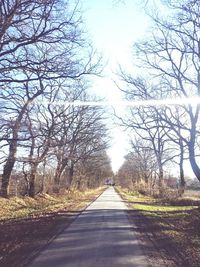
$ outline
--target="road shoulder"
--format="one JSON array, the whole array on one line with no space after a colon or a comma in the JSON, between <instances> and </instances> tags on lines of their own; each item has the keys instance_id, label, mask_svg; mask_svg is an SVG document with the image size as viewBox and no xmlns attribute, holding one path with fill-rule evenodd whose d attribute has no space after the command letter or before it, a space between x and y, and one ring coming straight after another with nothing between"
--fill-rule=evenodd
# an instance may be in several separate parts
<instances>
[{"instance_id":1,"label":"road shoulder","mask_svg":"<svg viewBox=\"0 0 200 267\"><path fill-rule=\"evenodd\" d=\"M84 194L80 195L80 198L72 199L68 204L66 201L66 206L59 210L45 213L35 216L31 216L24 218L17 218L13 220L6 220L0 222L1 230L0 229L1 243L2 249L0 255L0 265L6 267L22 267L26 266L48 245L51 241L74 221L78 215L82 212L93 202L101 195L105 188L100 188L100 189L89 192L85 196Z\"/></svg>"},{"instance_id":2,"label":"road shoulder","mask_svg":"<svg viewBox=\"0 0 200 267\"><path fill-rule=\"evenodd\" d=\"M171 243L169 239L163 236L162 237L155 235L155 230L153 225L150 219L142 214L141 212L133 208L133 203L128 200L123 194L121 194L120 190L116 189L119 194L127 206L128 208L127 213L130 223L134 226L136 238L140 241L139 243L144 254L146 256L150 266L153 267L178 267L182 266L181 255L177 254L178 252Z\"/></svg>"}]
</instances>

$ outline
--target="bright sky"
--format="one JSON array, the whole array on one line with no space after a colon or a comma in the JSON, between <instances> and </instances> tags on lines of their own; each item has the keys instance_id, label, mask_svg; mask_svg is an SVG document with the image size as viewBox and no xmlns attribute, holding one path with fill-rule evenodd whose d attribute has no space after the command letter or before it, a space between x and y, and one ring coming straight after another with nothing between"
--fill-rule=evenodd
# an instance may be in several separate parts
<instances>
[{"instance_id":1,"label":"bright sky","mask_svg":"<svg viewBox=\"0 0 200 267\"><path fill-rule=\"evenodd\" d=\"M93 79L93 87L97 95L103 97L108 101L115 102L120 100L121 96L120 92L113 81L117 79L115 74L118 68L119 64L128 69L132 68L132 46L134 42L143 37L147 28L149 23L148 19L143 10L142 6L139 6L137 1L127 0L123 4L123 1L110 0L82 0L82 2L84 13L84 19L88 33L92 41L94 46L103 56L104 60L107 64L104 71L104 78L97 78ZM110 134L112 138L111 148L109 149L108 153L111 158L113 170L116 171L122 165L124 156L128 151L128 137L126 133L124 133L120 127L115 125L112 122ZM117 112L123 112L122 108L118 107Z\"/></svg>"},{"instance_id":2,"label":"bright sky","mask_svg":"<svg viewBox=\"0 0 200 267\"><path fill-rule=\"evenodd\" d=\"M93 89L98 96L105 98L105 101L112 102L119 102L121 99L121 95L119 90L113 81L117 81L117 76L113 73L116 73L120 65L127 70L133 73L137 71L134 65L132 54L132 47L135 42L145 37L150 27L150 20L144 10L144 1L140 0L82 0L82 8L84 12L83 16L86 28L95 48L102 54L104 60L107 64L103 73L104 77L102 78L93 78ZM129 136L118 126L112 120L111 118L110 123L111 146L108 152L112 162L113 171L117 171L123 163L124 157L128 152L129 146ZM115 108L118 114L122 113L125 107L115 105ZM190 166L187 163L186 170L187 174L193 176ZM161 10L166 16L166 10L160 5ZM160 1L155 1L157 5Z\"/></svg>"}]
</instances>

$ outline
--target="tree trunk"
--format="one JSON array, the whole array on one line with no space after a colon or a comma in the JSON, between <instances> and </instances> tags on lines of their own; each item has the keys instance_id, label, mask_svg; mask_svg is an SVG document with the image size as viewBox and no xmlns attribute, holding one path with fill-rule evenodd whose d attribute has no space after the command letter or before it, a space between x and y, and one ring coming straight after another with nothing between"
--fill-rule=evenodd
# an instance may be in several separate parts
<instances>
[{"instance_id":1,"label":"tree trunk","mask_svg":"<svg viewBox=\"0 0 200 267\"><path fill-rule=\"evenodd\" d=\"M53 191L55 193L59 193L60 189L60 182L62 174L67 165L68 161L69 160L64 159L66 160L60 162L58 161L55 174L54 178L54 182Z\"/></svg>"},{"instance_id":2,"label":"tree trunk","mask_svg":"<svg viewBox=\"0 0 200 267\"><path fill-rule=\"evenodd\" d=\"M53 193L59 193L60 189L60 179L62 172L61 168L61 164L58 163L57 166L54 178Z\"/></svg>"},{"instance_id":3,"label":"tree trunk","mask_svg":"<svg viewBox=\"0 0 200 267\"><path fill-rule=\"evenodd\" d=\"M189 151L189 160L193 171L196 177L199 181L200 183L200 169L198 165L197 164L195 154L195 146L194 142L190 142L188 145Z\"/></svg>"},{"instance_id":4,"label":"tree trunk","mask_svg":"<svg viewBox=\"0 0 200 267\"><path fill-rule=\"evenodd\" d=\"M181 149L180 158L180 166L179 164L180 168L180 183L178 191L179 196L182 196L184 194L185 188L185 183L186 185L184 174L183 161L184 163L184 153L183 144L181 140L180 143L181 141L180 146L180 151Z\"/></svg>"},{"instance_id":5,"label":"tree trunk","mask_svg":"<svg viewBox=\"0 0 200 267\"><path fill-rule=\"evenodd\" d=\"M8 190L9 182L12 170L14 166L15 160L16 159L14 159L10 156L6 163L6 166L5 164L2 176L1 195L1 196L5 198L8 197Z\"/></svg>"},{"instance_id":6,"label":"tree trunk","mask_svg":"<svg viewBox=\"0 0 200 267\"><path fill-rule=\"evenodd\" d=\"M161 169L163 168L159 169L159 193L160 197L162 197L164 193L164 178L163 169Z\"/></svg>"},{"instance_id":7,"label":"tree trunk","mask_svg":"<svg viewBox=\"0 0 200 267\"><path fill-rule=\"evenodd\" d=\"M43 164L43 168L42 181L41 189L41 193L44 193L46 189L45 186L45 181L46 167L46 159Z\"/></svg>"},{"instance_id":8,"label":"tree trunk","mask_svg":"<svg viewBox=\"0 0 200 267\"><path fill-rule=\"evenodd\" d=\"M182 196L184 194L185 190L185 183L186 185L184 174L183 168L180 172L180 183L178 191L179 196Z\"/></svg>"},{"instance_id":9,"label":"tree trunk","mask_svg":"<svg viewBox=\"0 0 200 267\"><path fill-rule=\"evenodd\" d=\"M80 190L81 185L81 181L79 180L78 179L76 187L78 191L79 190Z\"/></svg>"},{"instance_id":10,"label":"tree trunk","mask_svg":"<svg viewBox=\"0 0 200 267\"><path fill-rule=\"evenodd\" d=\"M4 197L8 197L8 188L11 175L16 159L17 146L18 142L18 134L20 127L21 122L26 111L29 103L28 101L23 107L18 116L13 127L13 133L12 140L10 141L8 158L7 159L3 169L2 179L1 192L1 196Z\"/></svg>"},{"instance_id":11,"label":"tree trunk","mask_svg":"<svg viewBox=\"0 0 200 267\"><path fill-rule=\"evenodd\" d=\"M8 188L11 174L16 160L17 144L17 133L14 133L13 135L14 137L9 147L9 154L7 160L3 169L2 179L1 192L1 196L4 197L8 197Z\"/></svg>"},{"instance_id":12,"label":"tree trunk","mask_svg":"<svg viewBox=\"0 0 200 267\"><path fill-rule=\"evenodd\" d=\"M71 165L69 169L69 173L67 179L67 188L69 189L71 186L73 180L74 170L74 164L75 163L71 162Z\"/></svg>"},{"instance_id":13,"label":"tree trunk","mask_svg":"<svg viewBox=\"0 0 200 267\"><path fill-rule=\"evenodd\" d=\"M30 179L29 186L29 190L28 195L33 198L35 197L35 180L37 171L38 163L33 163L31 169Z\"/></svg>"},{"instance_id":14,"label":"tree trunk","mask_svg":"<svg viewBox=\"0 0 200 267\"><path fill-rule=\"evenodd\" d=\"M163 168L162 164L161 159L159 156L157 159L159 172L158 176L159 180L158 182L159 188L159 196L162 197L164 193L164 175Z\"/></svg>"},{"instance_id":15,"label":"tree trunk","mask_svg":"<svg viewBox=\"0 0 200 267\"><path fill-rule=\"evenodd\" d=\"M26 193L25 194L27 195L29 191L30 186L28 174L25 172L24 173L24 178L26 186Z\"/></svg>"}]
</instances>

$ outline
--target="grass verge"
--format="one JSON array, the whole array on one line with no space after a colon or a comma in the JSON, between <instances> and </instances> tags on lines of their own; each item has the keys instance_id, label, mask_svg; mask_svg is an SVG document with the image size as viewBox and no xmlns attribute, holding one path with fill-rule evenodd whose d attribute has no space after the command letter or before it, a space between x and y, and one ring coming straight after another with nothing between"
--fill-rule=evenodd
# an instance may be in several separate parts
<instances>
[{"instance_id":1,"label":"grass verge","mask_svg":"<svg viewBox=\"0 0 200 267\"><path fill-rule=\"evenodd\" d=\"M164 266L199 267L200 265L200 200L189 198L180 198L176 200L157 199L142 195L135 192L131 192L117 187L117 190L125 201L129 204L130 210L130 216L139 228L139 231L144 235L153 243L157 250L157 252L150 251L149 256L152 266ZM162 258L162 263L156 265L156 261L159 262L159 257ZM136 216L135 210L139 216Z\"/></svg>"},{"instance_id":2,"label":"grass verge","mask_svg":"<svg viewBox=\"0 0 200 267\"><path fill-rule=\"evenodd\" d=\"M71 191L61 195L51 195L43 194L38 196L34 199L27 197L21 198L13 197L15 198L6 199L0 198L0 266L7 267L18 267L26 265L29 259L33 257L38 251L48 243L51 238L52 238L70 224L74 218L76 216L106 189L102 187L97 189L84 191L85 192L75 191Z\"/></svg>"}]
</instances>

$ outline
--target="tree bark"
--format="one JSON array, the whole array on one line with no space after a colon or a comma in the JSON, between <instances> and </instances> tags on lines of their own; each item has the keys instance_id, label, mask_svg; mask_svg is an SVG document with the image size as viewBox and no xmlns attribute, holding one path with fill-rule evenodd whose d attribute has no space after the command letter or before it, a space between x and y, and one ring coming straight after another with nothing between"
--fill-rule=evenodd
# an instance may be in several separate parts
<instances>
[{"instance_id":1,"label":"tree bark","mask_svg":"<svg viewBox=\"0 0 200 267\"><path fill-rule=\"evenodd\" d=\"M8 189L10 178L15 162L16 146L14 145L12 146L10 146L9 152L9 156L4 167L2 177L1 194L2 197L7 198L8 196Z\"/></svg>"},{"instance_id":2,"label":"tree bark","mask_svg":"<svg viewBox=\"0 0 200 267\"><path fill-rule=\"evenodd\" d=\"M190 142L188 145L189 151L189 160L193 171L197 179L200 181L200 169L196 161L195 152L195 146L194 142Z\"/></svg>"},{"instance_id":3,"label":"tree bark","mask_svg":"<svg viewBox=\"0 0 200 267\"><path fill-rule=\"evenodd\" d=\"M55 174L54 178L54 182L53 191L55 193L59 193L60 189L60 182L62 174L67 165L68 161L68 159L64 159L66 160L58 160Z\"/></svg>"},{"instance_id":4,"label":"tree bark","mask_svg":"<svg viewBox=\"0 0 200 267\"><path fill-rule=\"evenodd\" d=\"M159 196L162 197L164 192L164 177L163 166L160 155L157 155L157 160L159 173L158 175L159 181L158 179L159 192Z\"/></svg>"},{"instance_id":5,"label":"tree bark","mask_svg":"<svg viewBox=\"0 0 200 267\"><path fill-rule=\"evenodd\" d=\"M185 183L186 185L184 174L183 161L184 163L184 152L183 143L181 139L179 143L180 147L180 161L179 165L180 173L180 183L178 191L179 196L182 196L184 194L185 188Z\"/></svg>"},{"instance_id":6,"label":"tree bark","mask_svg":"<svg viewBox=\"0 0 200 267\"><path fill-rule=\"evenodd\" d=\"M75 163L71 162L71 165L69 169L69 172L67 180L67 188L69 189L71 186L73 180L74 170L74 164Z\"/></svg>"},{"instance_id":7,"label":"tree bark","mask_svg":"<svg viewBox=\"0 0 200 267\"><path fill-rule=\"evenodd\" d=\"M38 163L32 163L31 170L30 179L29 186L29 190L28 195L33 198L35 197L35 180L37 171Z\"/></svg>"},{"instance_id":8,"label":"tree bark","mask_svg":"<svg viewBox=\"0 0 200 267\"><path fill-rule=\"evenodd\" d=\"M18 142L18 134L20 127L21 122L26 111L27 110L28 102L23 106L23 107L17 118L13 127L13 134L12 139L10 142L9 148L9 152L8 157L3 169L2 179L1 192L1 196L4 197L8 197L8 188L11 175L16 159L16 155Z\"/></svg>"}]
</instances>

